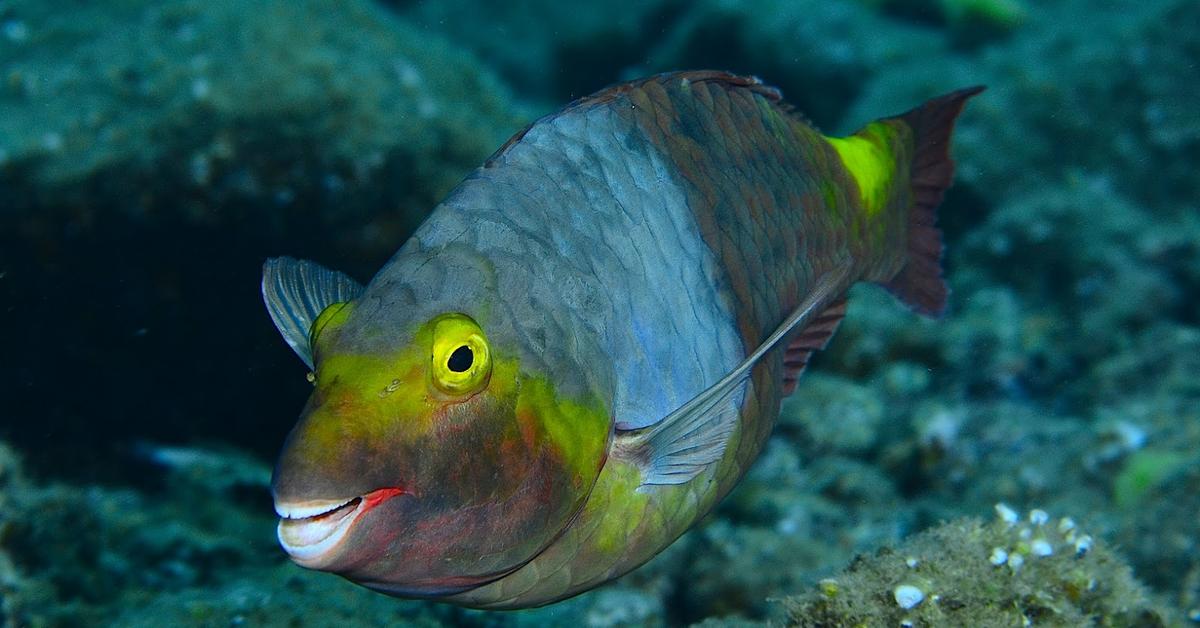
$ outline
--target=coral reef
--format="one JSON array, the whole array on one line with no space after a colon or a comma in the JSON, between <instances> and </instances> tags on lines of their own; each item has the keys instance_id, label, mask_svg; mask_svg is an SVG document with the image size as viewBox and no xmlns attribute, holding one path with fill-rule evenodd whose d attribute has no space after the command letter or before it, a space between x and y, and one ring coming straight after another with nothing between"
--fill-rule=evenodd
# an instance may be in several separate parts
<instances>
[{"instance_id":1,"label":"coral reef","mask_svg":"<svg viewBox=\"0 0 1200 628\"><path fill-rule=\"evenodd\" d=\"M25 479L12 449L0 443L0 590L5 626L104 625L152 626L171 625L321 625L359 621L380 625L401 621L421 625L441 625L462 612L402 602L375 595L328 576L305 571L286 563L276 546L267 490L268 468L258 460L236 452L206 449L143 446L144 471L164 475L163 491L151 494L97 487L82 489L60 484L44 484Z\"/></svg>"},{"instance_id":2,"label":"coral reef","mask_svg":"<svg viewBox=\"0 0 1200 628\"><path fill-rule=\"evenodd\" d=\"M875 71L901 59L919 59L935 53L939 42L924 36L915 25L889 20L867 6L852 2L818 2L800 3L777 0L743 3L720 0L704 0L696 3L647 50L644 62L628 70L631 75L684 67L716 67L756 75L781 88L790 103L824 129L835 128Z\"/></svg>"},{"instance_id":3,"label":"coral reef","mask_svg":"<svg viewBox=\"0 0 1200 628\"><path fill-rule=\"evenodd\" d=\"M555 108L565 101L584 96L622 78L622 71L639 62L645 49L662 37L662 31L689 12L688 3L680 0L650 0L622 5L618 11L604 2L565 3L558 0L525 0L521 2L498 4L468 0L422 0L406 2L389 0L385 2L407 20L424 29L440 33L470 49L505 78L524 99L540 103L543 108Z\"/></svg>"},{"instance_id":4,"label":"coral reef","mask_svg":"<svg viewBox=\"0 0 1200 628\"><path fill-rule=\"evenodd\" d=\"M1085 625L1144 627L1174 625L1179 619L1156 603L1142 585L1133 578L1128 567L1102 543L1080 530L1071 518L1051 519L1045 511L1033 510L1025 518L1001 503L997 520L986 524L974 519L957 520L916 535L898 547L881 549L870 556L860 556L844 572L823 580L811 592L785 600L792 623L798 626L847 626L870 625L915 626L966 625L985 627L1028 625L1078 626Z\"/></svg>"},{"instance_id":5,"label":"coral reef","mask_svg":"<svg viewBox=\"0 0 1200 628\"><path fill-rule=\"evenodd\" d=\"M664 586L662 574L642 573L618 585L547 608L502 616L379 595L330 575L300 569L285 559L274 538L275 522L267 489L268 467L256 458L231 450L140 445L141 471L163 476L162 490L151 493L99 487L84 488L27 480L16 452L0 441L0 626L120 625L125 626L206 625L294 626L298 625L533 626L562 623L567 616L593 628L632 625L654 626L663 623Z\"/></svg>"},{"instance_id":6,"label":"coral reef","mask_svg":"<svg viewBox=\"0 0 1200 628\"><path fill-rule=\"evenodd\" d=\"M111 618L111 608L146 600L161 592L183 588L214 586L234 570L255 570L278 562L270 529L269 513L244 510L241 502L264 503L267 473L261 462L210 452L192 451L191 455L223 460L222 468L244 472L227 475L195 473L190 464L169 470L169 500L125 489L81 488L59 484L42 485L25 479L15 456L5 445L1 450L6 462L0 523L0 560L15 576L5 592L5 613L11 626L59 625L72 622L101 623Z\"/></svg>"},{"instance_id":7,"label":"coral reef","mask_svg":"<svg viewBox=\"0 0 1200 628\"><path fill-rule=\"evenodd\" d=\"M321 2L270 2L251 12L234 1L157 3L123 0L104 3L80 3L71 13L37 2L5 2L6 25L20 24L20 40L8 43L0 70L6 81L0 96L0 131L4 180L38 194L10 194L3 200L9 212L72 204L95 214L120 209L136 215L165 211L169 200L184 217L201 223L233 219L235 211L337 212L343 219L416 203L415 218L518 127L504 88L467 55L396 20L366 1L341 3L334 12ZM83 223L104 217L76 216Z\"/></svg>"},{"instance_id":8,"label":"coral reef","mask_svg":"<svg viewBox=\"0 0 1200 628\"><path fill-rule=\"evenodd\" d=\"M25 330L5 348L20 359L6 434L18 444L37 442L29 451L30 465L52 467L55 457L78 459L72 471L83 478L114 473L90 448L132 440L231 439L271 454L293 411L267 406L262 390L305 386L285 348L276 354L257 297L258 269L266 256L285 253L313 257L361 276L374 271L446 192L524 123L509 101L508 89L466 52L403 22L367 0L336 3L271 1L250 9L238 0L73 2L70 9L38 1L14 0L0 4L0 21L6 26L0 64L0 291L22 307L6 310L8 328ZM42 439L43 426L65 435L89 431L97 407L122 408L129 396L148 400L139 413L115 412L98 443L74 438ZM231 361L255 375L223 378L220 386L209 386L228 363L213 346L265 348ZM44 388L72 387L44 412ZM52 337L63 351L48 354L39 344Z\"/></svg>"},{"instance_id":9,"label":"coral reef","mask_svg":"<svg viewBox=\"0 0 1200 628\"><path fill-rule=\"evenodd\" d=\"M965 47L977 46L1008 34L1022 25L1028 15L1023 3L1013 0L939 0L935 2L923 2L908 0L865 0L868 5L898 16L914 18L945 26L955 43Z\"/></svg>"}]
</instances>

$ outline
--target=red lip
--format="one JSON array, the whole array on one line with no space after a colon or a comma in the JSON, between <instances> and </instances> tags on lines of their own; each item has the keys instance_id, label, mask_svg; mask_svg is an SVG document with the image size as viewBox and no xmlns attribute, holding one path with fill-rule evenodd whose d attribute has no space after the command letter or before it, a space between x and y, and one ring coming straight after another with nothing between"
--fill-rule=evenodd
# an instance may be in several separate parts
<instances>
[{"instance_id":1,"label":"red lip","mask_svg":"<svg viewBox=\"0 0 1200 628\"><path fill-rule=\"evenodd\" d=\"M394 487L378 489L367 494L362 497L364 501L366 510L370 510L387 500L406 493L403 489Z\"/></svg>"}]
</instances>

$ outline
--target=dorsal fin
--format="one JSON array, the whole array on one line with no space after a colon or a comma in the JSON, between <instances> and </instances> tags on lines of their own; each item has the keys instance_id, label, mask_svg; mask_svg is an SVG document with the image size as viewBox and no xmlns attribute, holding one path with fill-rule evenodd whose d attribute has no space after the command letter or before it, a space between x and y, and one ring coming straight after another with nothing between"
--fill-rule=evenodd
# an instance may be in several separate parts
<instances>
[{"instance_id":1,"label":"dorsal fin","mask_svg":"<svg viewBox=\"0 0 1200 628\"><path fill-rule=\"evenodd\" d=\"M792 394L812 354L816 351L824 349L839 326L846 313L846 300L844 296L830 305L812 320L794 340L787 347L784 359L785 370L783 392L785 396Z\"/></svg>"},{"instance_id":2,"label":"dorsal fin","mask_svg":"<svg viewBox=\"0 0 1200 628\"><path fill-rule=\"evenodd\" d=\"M733 371L652 426L639 430L620 433L614 443L614 455L632 461L642 468L643 475L642 484L681 484L695 477L709 465L721 458L740 414L740 396L755 364L786 337L797 329L805 328L820 314L828 310L832 300L845 301L834 292L841 289L846 272L843 266L821 277L805 299L766 340L762 343Z\"/></svg>"},{"instance_id":3,"label":"dorsal fin","mask_svg":"<svg viewBox=\"0 0 1200 628\"><path fill-rule=\"evenodd\" d=\"M313 363L309 335L312 324L323 310L331 304L353 300L362 292L362 286L343 273L328 269L313 262L286 257L268 259L263 265L262 288L263 299L272 320L285 341L309 368L313 368Z\"/></svg>"},{"instance_id":4,"label":"dorsal fin","mask_svg":"<svg viewBox=\"0 0 1200 628\"><path fill-rule=\"evenodd\" d=\"M675 82L690 83L716 83L724 85L729 89L747 89L764 97L776 105L795 115L790 106L783 104L781 92L776 88L764 84L762 80L753 76L740 76L717 70L692 70L662 73L639 79L611 85L593 94L579 98L565 106L562 110L549 114L534 122L511 137L485 161L483 168L489 168L500 162L504 155L534 127L547 121L569 113L573 111L607 103L653 83L665 85Z\"/></svg>"}]
</instances>

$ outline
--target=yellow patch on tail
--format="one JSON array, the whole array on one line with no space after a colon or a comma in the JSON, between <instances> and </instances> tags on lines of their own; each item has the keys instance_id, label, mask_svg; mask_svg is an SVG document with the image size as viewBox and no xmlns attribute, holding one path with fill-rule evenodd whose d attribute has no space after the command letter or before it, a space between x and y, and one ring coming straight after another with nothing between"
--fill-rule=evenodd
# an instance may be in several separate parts
<instances>
[{"instance_id":1,"label":"yellow patch on tail","mask_svg":"<svg viewBox=\"0 0 1200 628\"><path fill-rule=\"evenodd\" d=\"M893 180L895 160L889 140L891 130L885 123L875 122L868 125L854 135L842 138L827 137L826 139L838 154L844 166L858 185L862 203L869 216L873 216L883 209L887 204Z\"/></svg>"}]
</instances>

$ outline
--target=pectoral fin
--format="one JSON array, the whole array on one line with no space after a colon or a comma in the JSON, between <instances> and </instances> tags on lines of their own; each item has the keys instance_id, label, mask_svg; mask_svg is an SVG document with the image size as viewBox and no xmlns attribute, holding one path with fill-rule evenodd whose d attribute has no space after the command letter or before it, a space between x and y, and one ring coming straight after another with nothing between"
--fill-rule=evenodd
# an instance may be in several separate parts
<instances>
[{"instance_id":1,"label":"pectoral fin","mask_svg":"<svg viewBox=\"0 0 1200 628\"><path fill-rule=\"evenodd\" d=\"M263 265L262 288L263 299L272 320L285 341L309 368L313 368L312 352L309 335L312 324L324 309L334 303L350 301L361 293L362 286L343 273L325 268L313 262L286 257L268 259Z\"/></svg>"},{"instance_id":2,"label":"pectoral fin","mask_svg":"<svg viewBox=\"0 0 1200 628\"><path fill-rule=\"evenodd\" d=\"M840 269L822 276L805 299L766 340L762 343L733 371L654 425L638 430L618 433L614 454L633 461L643 470L643 485L660 484L680 484L690 480L721 458L740 415L741 397L754 365L792 333L805 328L842 297L834 292L843 289L845 270Z\"/></svg>"}]
</instances>

